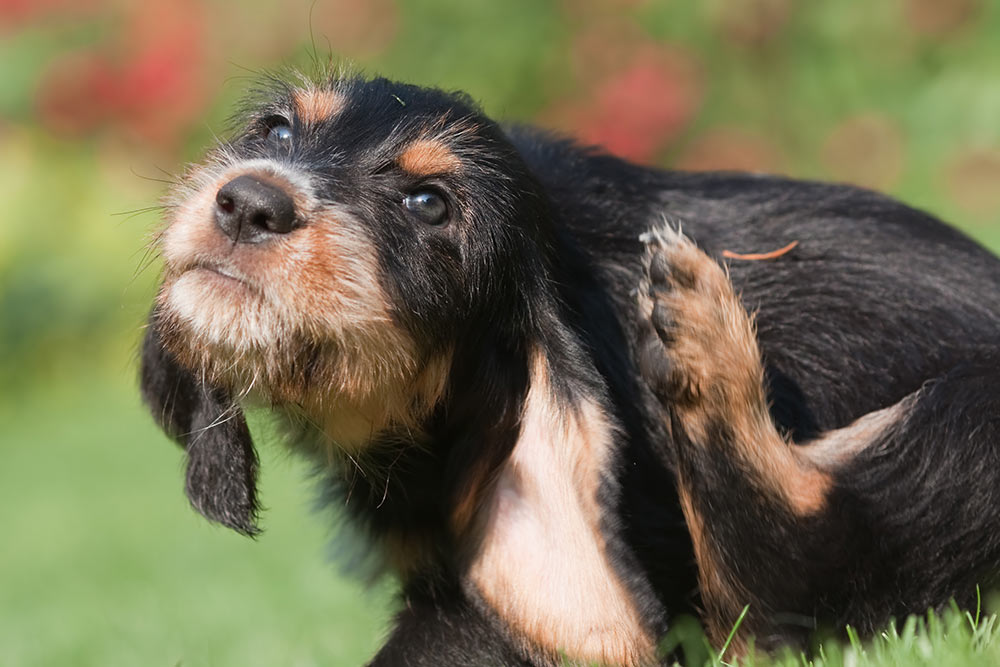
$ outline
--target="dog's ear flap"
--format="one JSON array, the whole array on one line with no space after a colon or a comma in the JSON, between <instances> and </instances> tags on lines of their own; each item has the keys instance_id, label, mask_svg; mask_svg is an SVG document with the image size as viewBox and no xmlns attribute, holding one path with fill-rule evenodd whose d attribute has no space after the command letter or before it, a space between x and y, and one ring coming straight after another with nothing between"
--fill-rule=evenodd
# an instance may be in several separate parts
<instances>
[{"instance_id":1,"label":"dog's ear flap","mask_svg":"<svg viewBox=\"0 0 1000 667\"><path fill-rule=\"evenodd\" d=\"M258 460L243 412L226 390L207 385L190 371L179 364L163 346L155 310L151 315L142 346L140 380L142 396L158 425L187 451L186 493L193 507L204 516L249 536L258 534L257 519L259 507L256 495Z\"/></svg>"}]
</instances>

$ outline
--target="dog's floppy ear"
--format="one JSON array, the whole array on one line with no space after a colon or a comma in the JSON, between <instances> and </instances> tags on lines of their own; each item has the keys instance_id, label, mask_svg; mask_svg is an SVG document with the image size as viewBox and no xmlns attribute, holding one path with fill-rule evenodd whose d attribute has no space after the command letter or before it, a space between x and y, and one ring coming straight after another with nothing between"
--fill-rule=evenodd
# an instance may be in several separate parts
<instances>
[{"instance_id":1,"label":"dog's floppy ear","mask_svg":"<svg viewBox=\"0 0 1000 667\"><path fill-rule=\"evenodd\" d=\"M226 390L207 385L187 369L181 366L163 346L155 310L151 315L142 347L141 364L141 393L159 426L187 450L186 493L193 507L204 516L246 535L253 536L259 532L256 521L259 508L256 495L258 460L243 412Z\"/></svg>"}]
</instances>

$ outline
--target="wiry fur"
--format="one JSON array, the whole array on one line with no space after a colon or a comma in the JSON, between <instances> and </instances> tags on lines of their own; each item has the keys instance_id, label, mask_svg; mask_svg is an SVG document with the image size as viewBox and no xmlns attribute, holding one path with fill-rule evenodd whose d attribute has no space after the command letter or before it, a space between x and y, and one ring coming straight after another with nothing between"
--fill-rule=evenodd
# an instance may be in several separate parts
<instances>
[{"instance_id":1,"label":"wiry fur","mask_svg":"<svg viewBox=\"0 0 1000 667\"><path fill-rule=\"evenodd\" d=\"M762 646L801 640L815 625L852 623L870 632L894 614L924 610L990 581L1000 565L1000 512L996 508L997 327L1000 322L1000 263L979 246L936 220L882 196L853 188L739 174L687 174L639 167L526 127L500 128L464 96L356 76L337 76L316 84L274 81L252 95L234 136L189 173L168 200L170 213L158 241L166 269L143 349L142 392L159 424L189 452L187 495L202 514L248 534L256 532L256 454L240 406L256 400L287 418L297 447L316 462L329 494L402 584L404 601L391 637L373 665L452 665L653 664L671 613L700 610L717 640L744 603L752 606L745 628ZM244 175L289 198L294 225L239 213L255 234L235 236L221 225L223 186ZM425 221L405 206L408 196L429 190L447 203L445 219ZM288 123L289 140L269 139L271 128ZM665 229L664 218L682 224L687 240Z\"/></svg>"}]
</instances>

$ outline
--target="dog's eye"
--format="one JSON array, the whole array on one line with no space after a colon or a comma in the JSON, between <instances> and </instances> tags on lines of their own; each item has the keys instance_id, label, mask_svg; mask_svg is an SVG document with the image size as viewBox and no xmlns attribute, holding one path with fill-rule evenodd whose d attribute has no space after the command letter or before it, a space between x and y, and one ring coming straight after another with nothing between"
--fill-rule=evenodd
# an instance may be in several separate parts
<instances>
[{"instance_id":1,"label":"dog's eye","mask_svg":"<svg viewBox=\"0 0 1000 667\"><path fill-rule=\"evenodd\" d=\"M438 193L432 190L424 189L413 192L404 198L403 203L408 212L422 222L429 225L442 225L446 220L448 210L444 198Z\"/></svg>"},{"instance_id":2,"label":"dog's eye","mask_svg":"<svg viewBox=\"0 0 1000 667\"><path fill-rule=\"evenodd\" d=\"M263 125L264 129L263 133L266 140L273 145L281 147L287 146L290 142L293 136L293 132L289 121L282 116L274 115L264 120Z\"/></svg>"}]
</instances>

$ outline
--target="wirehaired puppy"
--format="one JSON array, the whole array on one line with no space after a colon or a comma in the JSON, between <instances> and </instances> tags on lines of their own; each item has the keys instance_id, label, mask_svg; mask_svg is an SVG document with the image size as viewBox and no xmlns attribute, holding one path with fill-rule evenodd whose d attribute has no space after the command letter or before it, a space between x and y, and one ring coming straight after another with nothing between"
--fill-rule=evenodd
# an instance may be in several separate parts
<instances>
[{"instance_id":1,"label":"wirehaired puppy","mask_svg":"<svg viewBox=\"0 0 1000 667\"><path fill-rule=\"evenodd\" d=\"M244 404L265 405L287 424L291 444L319 465L329 493L364 534L381 565L400 578L404 601L391 636L372 664L449 665L655 664L669 614L697 610L719 642L746 603L751 607L736 643L742 648L800 641L819 625L851 623L871 632L891 616L966 597L995 573L1000 555L996 390L1000 263L970 240L926 215L866 190L738 174L684 174L640 167L525 127L500 128L464 96L377 79L338 77L315 84L274 81L249 98L236 134L192 168L170 196L169 215L156 241L165 267L142 350L142 394L161 427L188 451L186 494L201 514L248 535L257 533L256 454L243 414Z\"/></svg>"}]
</instances>

